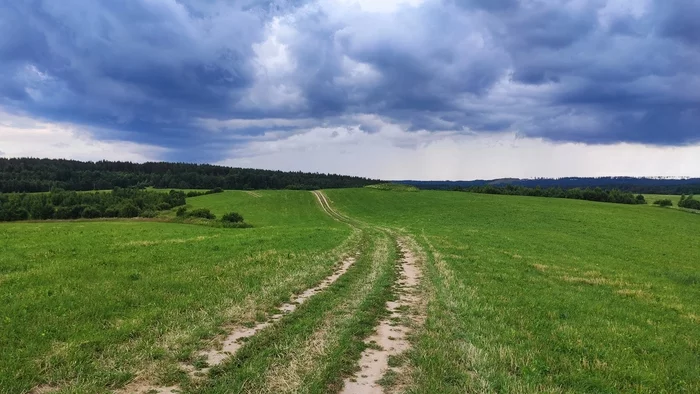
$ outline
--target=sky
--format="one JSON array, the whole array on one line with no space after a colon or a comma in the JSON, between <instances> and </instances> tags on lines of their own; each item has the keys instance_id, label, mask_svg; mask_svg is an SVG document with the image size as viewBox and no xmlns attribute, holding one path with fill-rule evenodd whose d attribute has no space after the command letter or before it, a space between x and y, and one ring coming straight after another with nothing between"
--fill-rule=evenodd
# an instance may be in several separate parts
<instances>
[{"instance_id":1,"label":"sky","mask_svg":"<svg viewBox=\"0 0 700 394\"><path fill-rule=\"evenodd\" d=\"M513 177L614 176L700 176L700 0L291 0L0 0L0 157L44 157L89 160L170 161L211 163L231 166L338 173L386 179L456 180Z\"/></svg>"}]
</instances>

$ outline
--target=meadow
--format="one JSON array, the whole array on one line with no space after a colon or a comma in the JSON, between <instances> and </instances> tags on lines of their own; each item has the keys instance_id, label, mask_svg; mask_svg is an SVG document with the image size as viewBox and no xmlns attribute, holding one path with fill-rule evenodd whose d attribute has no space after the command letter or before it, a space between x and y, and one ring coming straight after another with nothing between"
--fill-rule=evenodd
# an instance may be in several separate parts
<instances>
[{"instance_id":1,"label":"meadow","mask_svg":"<svg viewBox=\"0 0 700 394\"><path fill-rule=\"evenodd\" d=\"M306 289L330 273L342 254L349 248L350 228L334 221L317 208L309 192L275 192L260 198L241 192L228 192L210 197L213 205L221 198L254 221L256 228L227 229L193 225L132 220L20 223L0 223L0 353L0 393L21 393L41 385L65 387L66 392L105 392L122 386L140 372L151 374L166 382L181 379L176 361L186 359L203 341L219 333L223 324L247 323L288 298L290 294Z\"/></svg>"},{"instance_id":2,"label":"meadow","mask_svg":"<svg viewBox=\"0 0 700 394\"><path fill-rule=\"evenodd\" d=\"M426 191L407 193L351 189L326 192L339 211L365 221L393 227L414 235L431 257L427 266L428 308L426 325L415 338L414 348L409 357L414 366L411 393L509 392L699 392L700 386L700 245L696 237L700 227L697 216L677 210L546 198Z\"/></svg>"},{"instance_id":3,"label":"meadow","mask_svg":"<svg viewBox=\"0 0 700 394\"><path fill-rule=\"evenodd\" d=\"M674 209L675 208L677 208L681 197L680 195L671 195L651 194L644 194L645 198L646 199L648 204L653 204L655 201L667 199L672 201Z\"/></svg>"},{"instance_id":4,"label":"meadow","mask_svg":"<svg viewBox=\"0 0 700 394\"><path fill-rule=\"evenodd\" d=\"M253 227L231 229L163 221L175 213L157 219L56 221L0 223L0 393L47 392L76 393L121 392L135 381L146 381L156 387L176 385L185 393L336 393L357 368L356 363L378 321L387 315L384 304L397 296L397 236L412 240L424 274L420 294L424 317L410 336L412 350L390 363L404 366L383 383L385 392L434 393L501 392L513 393L626 392L700 392L700 252L698 216L680 210L561 199L416 190L398 187L325 190L330 204L338 213L324 211L312 193L301 191L232 191L186 199L189 209L206 208L218 216L235 210ZM185 373L183 365L206 371L198 352L216 345L231 328L267 321L279 306L324 279L349 255L357 260L336 281L285 316L246 340L238 352L208 372Z\"/></svg>"}]
</instances>

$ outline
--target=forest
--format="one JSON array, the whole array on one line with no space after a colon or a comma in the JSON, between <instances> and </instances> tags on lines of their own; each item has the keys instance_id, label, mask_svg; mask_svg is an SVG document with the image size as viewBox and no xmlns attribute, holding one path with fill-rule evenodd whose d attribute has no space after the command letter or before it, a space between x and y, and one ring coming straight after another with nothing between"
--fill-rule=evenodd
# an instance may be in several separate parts
<instances>
[{"instance_id":1,"label":"forest","mask_svg":"<svg viewBox=\"0 0 700 394\"><path fill-rule=\"evenodd\" d=\"M147 187L185 189L212 189L216 188L245 190L250 189L297 189L304 190L358 187L376 183L378 181L364 178L331 174L275 171L267 170L235 168L205 164L153 162L141 163L103 161L93 162L86 162L58 159L8 158L0 158L0 192L46 192L56 188L75 191L110 190L116 187L125 188L133 187L142 188Z\"/></svg>"},{"instance_id":2,"label":"forest","mask_svg":"<svg viewBox=\"0 0 700 394\"><path fill-rule=\"evenodd\" d=\"M174 207L184 206L186 202L186 193L173 190L168 192L139 190L135 188L116 188L109 192L77 193L79 192L55 189L47 193L0 193L0 221L14 221L27 220L112 218L155 217L158 211L168 210Z\"/></svg>"},{"instance_id":3,"label":"forest","mask_svg":"<svg viewBox=\"0 0 700 394\"><path fill-rule=\"evenodd\" d=\"M693 193L700 194L700 178L677 179L673 178L622 177L621 177L568 177L564 178L544 178L522 179L515 178L463 181L399 181L399 183L409 184L424 189L447 190L457 190L465 188L489 186L502 187L508 185L532 188L539 187L543 189L551 188L572 189L593 189L598 187L604 190L611 190L616 189L623 192L650 194L676 195Z\"/></svg>"},{"instance_id":4,"label":"forest","mask_svg":"<svg viewBox=\"0 0 700 394\"><path fill-rule=\"evenodd\" d=\"M606 190L599 187L593 188L583 188L563 189L558 187L546 188L542 188L538 187L532 188L520 186L508 185L501 187L488 185L486 186L477 186L465 188L455 188L455 190L477 193L528 196L574 199L591 201L615 203L626 204L647 204L644 196L640 194L636 195L615 189L610 190Z\"/></svg>"}]
</instances>

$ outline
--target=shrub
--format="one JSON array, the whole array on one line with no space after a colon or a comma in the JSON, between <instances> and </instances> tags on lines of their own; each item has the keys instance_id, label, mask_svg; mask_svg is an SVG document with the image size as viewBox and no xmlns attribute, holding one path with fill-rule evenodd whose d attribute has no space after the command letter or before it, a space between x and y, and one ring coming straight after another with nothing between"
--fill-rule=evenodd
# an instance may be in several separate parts
<instances>
[{"instance_id":1,"label":"shrub","mask_svg":"<svg viewBox=\"0 0 700 394\"><path fill-rule=\"evenodd\" d=\"M139 210L134 204L130 203L124 203L119 209L119 214L118 216L122 218L131 218L139 216Z\"/></svg>"},{"instance_id":2,"label":"shrub","mask_svg":"<svg viewBox=\"0 0 700 394\"><path fill-rule=\"evenodd\" d=\"M54 216L55 219L59 219L63 220L68 219L75 219L74 215L73 217L72 207L68 207L62 206L56 209Z\"/></svg>"},{"instance_id":3,"label":"shrub","mask_svg":"<svg viewBox=\"0 0 700 394\"><path fill-rule=\"evenodd\" d=\"M208 209L204 208L201 208L190 211L187 215L189 217L194 217L206 219L214 219L216 218L214 214Z\"/></svg>"},{"instance_id":4,"label":"shrub","mask_svg":"<svg viewBox=\"0 0 700 394\"><path fill-rule=\"evenodd\" d=\"M172 207L171 205L165 202L161 202L163 203L159 203L156 208L158 209L156 210L162 211L171 209Z\"/></svg>"},{"instance_id":5,"label":"shrub","mask_svg":"<svg viewBox=\"0 0 700 394\"><path fill-rule=\"evenodd\" d=\"M185 217L187 213L187 208L185 207L180 207L176 212L176 216L179 217Z\"/></svg>"},{"instance_id":6,"label":"shrub","mask_svg":"<svg viewBox=\"0 0 700 394\"><path fill-rule=\"evenodd\" d=\"M638 204L646 204L646 202L645 198L642 194L638 194L635 198L635 202Z\"/></svg>"},{"instance_id":7,"label":"shrub","mask_svg":"<svg viewBox=\"0 0 700 394\"><path fill-rule=\"evenodd\" d=\"M35 218L44 220L53 218L55 214L55 210L53 206L49 205L44 205L39 209L38 216Z\"/></svg>"},{"instance_id":8,"label":"shrub","mask_svg":"<svg viewBox=\"0 0 700 394\"><path fill-rule=\"evenodd\" d=\"M153 218L157 217L157 212L152 210L144 210L139 216L143 218Z\"/></svg>"},{"instance_id":9,"label":"shrub","mask_svg":"<svg viewBox=\"0 0 700 394\"><path fill-rule=\"evenodd\" d=\"M108 207L110 208L106 208L104 212L104 217L113 218L118 217L119 215L119 209L115 207Z\"/></svg>"},{"instance_id":10,"label":"shrub","mask_svg":"<svg viewBox=\"0 0 700 394\"><path fill-rule=\"evenodd\" d=\"M653 205L658 205L662 207L666 207L673 206L673 204L671 200L669 199L661 199L663 200L658 200L654 201Z\"/></svg>"},{"instance_id":11,"label":"shrub","mask_svg":"<svg viewBox=\"0 0 700 394\"><path fill-rule=\"evenodd\" d=\"M700 210L700 201L694 199L694 197L692 194L681 200L678 205L679 207L692 209L699 210Z\"/></svg>"},{"instance_id":12,"label":"shrub","mask_svg":"<svg viewBox=\"0 0 700 394\"><path fill-rule=\"evenodd\" d=\"M235 212L231 212L222 216L221 220L222 222L235 223L239 223L244 221L244 218L239 214Z\"/></svg>"},{"instance_id":13,"label":"shrub","mask_svg":"<svg viewBox=\"0 0 700 394\"><path fill-rule=\"evenodd\" d=\"M83 210L82 215L82 217L88 219L97 218L101 216L101 213L97 208L93 207L87 207Z\"/></svg>"}]
</instances>

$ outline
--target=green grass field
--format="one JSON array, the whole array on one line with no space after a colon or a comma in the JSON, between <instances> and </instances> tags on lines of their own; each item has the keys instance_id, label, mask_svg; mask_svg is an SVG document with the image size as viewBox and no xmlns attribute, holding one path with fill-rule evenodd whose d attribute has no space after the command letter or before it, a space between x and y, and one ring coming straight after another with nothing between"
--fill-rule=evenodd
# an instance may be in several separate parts
<instances>
[{"instance_id":1,"label":"green grass field","mask_svg":"<svg viewBox=\"0 0 700 394\"><path fill-rule=\"evenodd\" d=\"M648 204L652 205L655 201L659 200L668 199L672 201L673 203L673 207L676 208L678 207L678 203L680 200L681 195L670 195L650 194L644 194L645 198Z\"/></svg>"},{"instance_id":2,"label":"green grass field","mask_svg":"<svg viewBox=\"0 0 700 394\"><path fill-rule=\"evenodd\" d=\"M428 320L409 357L415 365L413 393L511 392L700 392L700 244L695 236L700 230L697 216L676 210L569 200L511 196L497 196L452 192L389 193L369 190L334 190L326 192L339 211L366 221L403 229L415 236L432 255L428 270L430 293Z\"/></svg>"},{"instance_id":3,"label":"green grass field","mask_svg":"<svg viewBox=\"0 0 700 394\"><path fill-rule=\"evenodd\" d=\"M352 245L344 245L351 232L347 227L332 220L315 206L313 197L307 192L278 192L261 199L242 193L229 193L206 196L215 207L222 199L250 215L257 227L248 229L219 229L192 225L136 221L15 223L0 223L0 349L0 393L24 392L39 384L69 384L71 392L98 392L122 385L144 369L151 370L164 380L177 378L175 360L186 358L198 346L201 339L213 337L224 323L245 323L288 298L290 294L311 286L329 273L341 254Z\"/></svg>"},{"instance_id":4,"label":"green grass field","mask_svg":"<svg viewBox=\"0 0 700 394\"><path fill-rule=\"evenodd\" d=\"M422 286L426 322L413 334L403 370L388 388L415 393L527 393L700 392L700 268L699 217L680 210L571 200L434 191L410 192L366 188L325 191L334 208L351 219L339 222L325 213L311 193L302 191L231 191L187 199L190 208L209 208L218 216L233 210L243 215L252 228L229 229L187 224L137 220L22 223L0 223L0 393L23 393L37 388L64 393L109 393L141 379L157 385L177 384L185 393L338 393L344 377L350 376L374 326L385 313L384 303L395 296L396 233L413 238L426 256ZM197 350L208 348L232 327L267 320L277 306L327 277L343 256L358 252L357 262L332 285L271 326L250 338L238 353L197 380L182 371L181 363L197 365Z\"/></svg>"}]
</instances>

